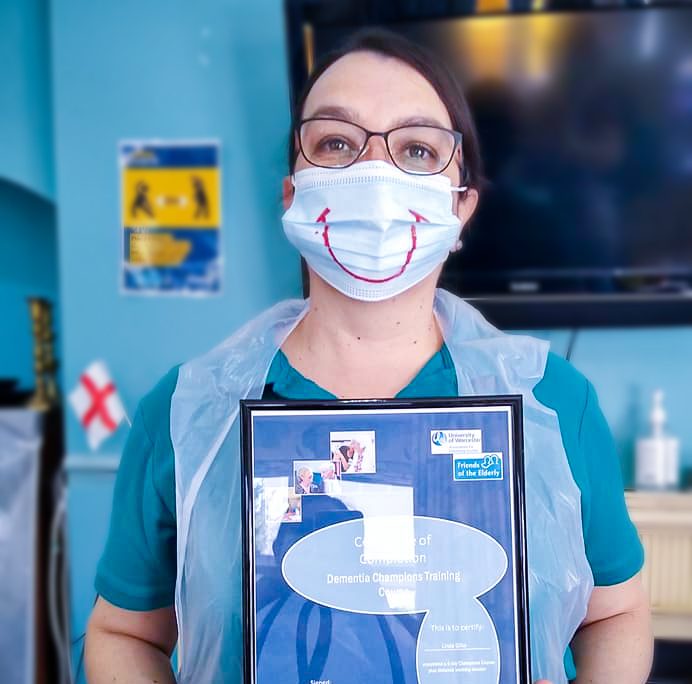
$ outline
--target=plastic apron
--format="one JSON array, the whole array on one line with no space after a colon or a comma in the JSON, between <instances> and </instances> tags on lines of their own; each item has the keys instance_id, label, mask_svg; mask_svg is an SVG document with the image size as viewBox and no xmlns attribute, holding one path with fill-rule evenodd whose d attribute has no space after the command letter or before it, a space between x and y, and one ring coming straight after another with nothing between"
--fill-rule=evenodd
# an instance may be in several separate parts
<instances>
[{"instance_id":1,"label":"plastic apron","mask_svg":"<svg viewBox=\"0 0 692 684\"><path fill-rule=\"evenodd\" d=\"M175 602L179 628L180 682L240 682L242 669L242 555L240 474L239 399L261 398L270 365L279 347L308 310L309 302L294 300L279 303L250 322L209 353L182 366L171 404L171 434L175 455L177 534L177 576ZM569 468L555 412L539 403L533 395L533 388L543 378L549 344L530 337L504 334L489 324L474 308L452 294L438 289L435 300L435 314L456 367L459 395L498 394L519 394L523 396L532 673L534 679L547 678L555 684L566 681L562 656L584 616L593 586L592 574L585 553L581 521L580 494Z\"/></svg>"}]
</instances>

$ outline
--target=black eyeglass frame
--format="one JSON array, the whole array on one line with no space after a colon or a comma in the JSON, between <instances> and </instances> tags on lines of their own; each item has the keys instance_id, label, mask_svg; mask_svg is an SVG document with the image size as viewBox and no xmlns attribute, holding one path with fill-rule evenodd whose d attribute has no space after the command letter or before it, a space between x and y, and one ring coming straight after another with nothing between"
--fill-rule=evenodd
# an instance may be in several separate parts
<instances>
[{"instance_id":1,"label":"black eyeglass frame","mask_svg":"<svg viewBox=\"0 0 692 684\"><path fill-rule=\"evenodd\" d=\"M297 134L299 150L303 156L311 165L322 168L343 169L348 168L358 161L366 148L371 137L378 136L384 140L388 155L393 164L400 170L410 175L419 176L426 176L437 175L445 171L453 160L455 152L462 144L463 136L461 132L443 127L430 124L408 124L395 127L386 131L371 131L360 125L350 121L333 117L309 117L300 121L295 128ZM405 169L398 165L390 149L388 138L394 132L411 127L422 128L428 128L443 131L451 134L455 142L448 160L439 171L431 172L416 172ZM350 163L340 166L329 166L314 163L305 153L303 146L302 135L303 125L312 121L334 121L351 125L366 133L366 137L360 150ZM460 164L460 169L463 183L467 175L466 168Z\"/></svg>"}]
</instances>

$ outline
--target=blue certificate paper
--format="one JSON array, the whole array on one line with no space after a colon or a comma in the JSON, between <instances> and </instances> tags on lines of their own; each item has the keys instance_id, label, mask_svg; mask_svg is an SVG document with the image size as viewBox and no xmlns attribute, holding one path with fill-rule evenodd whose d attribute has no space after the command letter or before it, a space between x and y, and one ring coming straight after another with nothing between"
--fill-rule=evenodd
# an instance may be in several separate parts
<instances>
[{"instance_id":1,"label":"blue certificate paper","mask_svg":"<svg viewBox=\"0 0 692 684\"><path fill-rule=\"evenodd\" d=\"M244 546L245 683L264 684L529 684L529 669L520 397L476 397L442 400L343 402L242 402Z\"/></svg>"}]
</instances>

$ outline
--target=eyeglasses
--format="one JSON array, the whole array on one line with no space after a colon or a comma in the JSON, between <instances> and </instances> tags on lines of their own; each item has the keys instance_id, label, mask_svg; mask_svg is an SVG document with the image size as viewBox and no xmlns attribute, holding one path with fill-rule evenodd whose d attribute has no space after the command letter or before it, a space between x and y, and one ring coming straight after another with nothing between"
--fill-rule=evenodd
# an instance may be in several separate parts
<instances>
[{"instance_id":1,"label":"eyeglasses","mask_svg":"<svg viewBox=\"0 0 692 684\"><path fill-rule=\"evenodd\" d=\"M462 134L457 131L431 125L405 125L382 132L370 131L355 123L333 118L308 118L299 123L298 134L300 150L307 161L316 166L330 168L345 168L355 163L363 153L370 138L374 136L382 136L392 162L402 171L416 175L433 175L444 171L450 163L457 148L461 144Z\"/></svg>"}]
</instances>

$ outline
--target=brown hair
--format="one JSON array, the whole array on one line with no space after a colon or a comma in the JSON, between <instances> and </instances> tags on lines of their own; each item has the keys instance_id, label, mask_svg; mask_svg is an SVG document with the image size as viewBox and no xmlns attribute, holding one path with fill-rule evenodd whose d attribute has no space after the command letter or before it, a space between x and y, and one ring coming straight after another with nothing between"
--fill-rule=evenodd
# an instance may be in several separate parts
<instances>
[{"instance_id":1,"label":"brown hair","mask_svg":"<svg viewBox=\"0 0 692 684\"><path fill-rule=\"evenodd\" d=\"M429 51L401 35L379 28L365 28L351 35L343 45L323 56L310 75L301 92L294 107L292 132L289 138L289 172L293 173L297 152L294 133L302 118L305 101L314 84L325 71L339 59L352 52L367 51L397 59L409 65L424 77L432 85L448 111L454 129L462 133L462 182L479 190L483 180L483 172L477 133L467 101L458 82L449 69L441 60Z\"/></svg>"}]
</instances>

